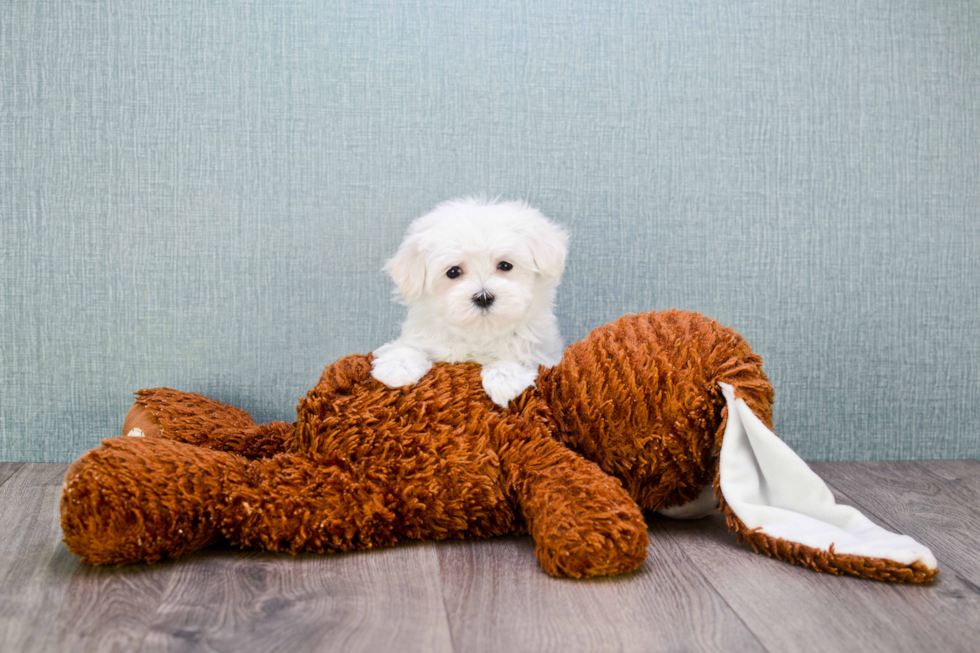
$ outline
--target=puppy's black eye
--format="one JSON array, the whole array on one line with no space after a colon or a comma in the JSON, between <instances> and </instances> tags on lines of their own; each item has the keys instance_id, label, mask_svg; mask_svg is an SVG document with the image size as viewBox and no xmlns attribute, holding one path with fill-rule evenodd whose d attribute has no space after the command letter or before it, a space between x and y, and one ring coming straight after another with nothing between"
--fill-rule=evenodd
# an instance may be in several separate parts
<instances>
[{"instance_id":1,"label":"puppy's black eye","mask_svg":"<svg viewBox=\"0 0 980 653\"><path fill-rule=\"evenodd\" d=\"M502 271L507 271L511 270L514 266L510 263L505 261L503 261L498 264L497 268Z\"/></svg>"},{"instance_id":2,"label":"puppy's black eye","mask_svg":"<svg viewBox=\"0 0 980 653\"><path fill-rule=\"evenodd\" d=\"M446 274L450 279L454 279L462 275L463 271L459 266L454 266L448 270Z\"/></svg>"}]
</instances>

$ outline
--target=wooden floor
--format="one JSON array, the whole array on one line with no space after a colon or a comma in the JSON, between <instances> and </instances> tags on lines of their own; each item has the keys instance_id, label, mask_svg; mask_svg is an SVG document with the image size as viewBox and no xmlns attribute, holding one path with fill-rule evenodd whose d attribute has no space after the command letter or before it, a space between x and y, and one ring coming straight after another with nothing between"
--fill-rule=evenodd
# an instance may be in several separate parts
<instances>
[{"instance_id":1,"label":"wooden floor","mask_svg":"<svg viewBox=\"0 0 980 653\"><path fill-rule=\"evenodd\" d=\"M980 461L929 462L815 464L814 468L831 486L841 502L855 505L883 526L915 537L933 550L943 571L935 582L922 586L889 584L820 574L762 557L737 544L717 517L689 523L651 517L649 558L638 572L610 579L579 581L551 579L538 568L529 537L419 544L363 553L290 557L222 548L208 550L178 561L121 568L96 568L81 564L62 544L57 510L65 464L0 464L0 651L375 651L772 651L980 651Z\"/></svg>"}]
</instances>

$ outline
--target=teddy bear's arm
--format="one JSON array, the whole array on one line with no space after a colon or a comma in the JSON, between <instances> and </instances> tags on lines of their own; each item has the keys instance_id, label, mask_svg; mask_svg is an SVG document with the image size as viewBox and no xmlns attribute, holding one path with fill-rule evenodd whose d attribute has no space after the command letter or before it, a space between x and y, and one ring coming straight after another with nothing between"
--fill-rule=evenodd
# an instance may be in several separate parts
<instances>
[{"instance_id":1,"label":"teddy bear's arm","mask_svg":"<svg viewBox=\"0 0 980 653\"><path fill-rule=\"evenodd\" d=\"M553 576L589 577L619 573L637 568L645 558L648 541L646 524L639 508L617 480L549 437L542 437L512 443L501 452L517 501L536 544L536 554L543 568Z\"/></svg>"}]
</instances>

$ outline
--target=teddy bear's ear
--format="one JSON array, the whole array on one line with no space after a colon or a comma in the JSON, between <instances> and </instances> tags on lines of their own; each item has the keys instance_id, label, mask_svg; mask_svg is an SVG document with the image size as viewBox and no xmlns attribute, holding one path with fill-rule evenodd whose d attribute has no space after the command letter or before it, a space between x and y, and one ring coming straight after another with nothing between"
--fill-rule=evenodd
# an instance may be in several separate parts
<instances>
[{"instance_id":1,"label":"teddy bear's ear","mask_svg":"<svg viewBox=\"0 0 980 653\"><path fill-rule=\"evenodd\" d=\"M910 537L889 531L872 522L854 507L837 504L833 493L822 479L754 414L743 398L736 399L734 386L719 382L729 412L719 455L717 485L727 506L737 520L728 519L729 526L759 552L796 564L837 574L842 572L882 580L921 582L931 579L938 572L936 560L930 549Z\"/></svg>"},{"instance_id":2,"label":"teddy bear's ear","mask_svg":"<svg viewBox=\"0 0 980 653\"><path fill-rule=\"evenodd\" d=\"M534 262L543 276L557 281L561 276L564 270L569 238L566 231L549 220L536 210L527 207L531 214L526 223L527 230L526 234Z\"/></svg>"},{"instance_id":3,"label":"teddy bear's ear","mask_svg":"<svg viewBox=\"0 0 980 653\"><path fill-rule=\"evenodd\" d=\"M410 234L402 243L394 256L385 263L384 271L390 275L404 300L410 303L418 299L422 294L424 288L426 271L425 266L425 256L421 249L421 240L419 234Z\"/></svg>"}]
</instances>

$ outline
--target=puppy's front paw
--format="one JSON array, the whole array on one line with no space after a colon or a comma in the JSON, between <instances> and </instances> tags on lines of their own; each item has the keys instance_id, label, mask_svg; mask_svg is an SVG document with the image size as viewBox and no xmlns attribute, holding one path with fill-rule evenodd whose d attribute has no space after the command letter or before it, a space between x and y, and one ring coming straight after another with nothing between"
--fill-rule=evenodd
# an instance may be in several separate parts
<instances>
[{"instance_id":1,"label":"puppy's front paw","mask_svg":"<svg viewBox=\"0 0 980 653\"><path fill-rule=\"evenodd\" d=\"M527 387L534 386L537 376L537 370L525 366L519 363L507 361L502 361L483 366L481 374L483 388L492 401L502 407L506 408L509 402L523 392Z\"/></svg>"},{"instance_id":2,"label":"puppy's front paw","mask_svg":"<svg viewBox=\"0 0 980 653\"><path fill-rule=\"evenodd\" d=\"M372 363L372 376L390 388L414 385L427 373L432 366L432 362L417 350L406 347L395 347L388 349L382 348L375 352L376 356Z\"/></svg>"}]
</instances>

